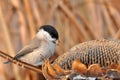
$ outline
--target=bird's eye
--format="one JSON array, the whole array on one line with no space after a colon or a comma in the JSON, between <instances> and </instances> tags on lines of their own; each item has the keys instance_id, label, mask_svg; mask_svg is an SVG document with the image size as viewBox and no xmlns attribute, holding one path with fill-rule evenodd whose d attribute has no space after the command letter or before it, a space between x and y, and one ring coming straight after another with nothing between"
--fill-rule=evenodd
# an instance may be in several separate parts
<instances>
[{"instance_id":1,"label":"bird's eye","mask_svg":"<svg viewBox=\"0 0 120 80\"><path fill-rule=\"evenodd\" d=\"M54 38L54 34L50 33L52 34L50 34L52 38Z\"/></svg>"}]
</instances>

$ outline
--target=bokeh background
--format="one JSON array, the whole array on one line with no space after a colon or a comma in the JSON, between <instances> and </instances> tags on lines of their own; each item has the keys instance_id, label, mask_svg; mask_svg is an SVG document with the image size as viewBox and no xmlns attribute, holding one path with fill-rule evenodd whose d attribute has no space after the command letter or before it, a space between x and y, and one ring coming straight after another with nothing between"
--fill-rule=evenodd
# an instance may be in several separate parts
<instances>
[{"instance_id":1,"label":"bokeh background","mask_svg":"<svg viewBox=\"0 0 120 80\"><path fill-rule=\"evenodd\" d=\"M75 45L82 42L97 39L104 39L102 38L109 39L119 39L120 37L120 0L0 0L0 50L5 52L10 55L13 56L25 45L34 37L38 29L41 25L48 24L53 25L58 30L61 42L59 46L57 46L56 54L54 58L57 56L62 54ZM10 65L12 64L7 65L3 64L4 60L0 57L0 80L42 80L39 75L35 72L21 68L16 65Z\"/></svg>"}]
</instances>

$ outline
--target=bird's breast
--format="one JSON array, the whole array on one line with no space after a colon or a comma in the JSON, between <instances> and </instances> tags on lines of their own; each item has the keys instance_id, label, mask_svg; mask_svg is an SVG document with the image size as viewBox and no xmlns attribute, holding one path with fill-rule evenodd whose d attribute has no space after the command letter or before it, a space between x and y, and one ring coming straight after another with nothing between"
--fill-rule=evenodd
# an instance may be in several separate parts
<instances>
[{"instance_id":1,"label":"bird's breast","mask_svg":"<svg viewBox=\"0 0 120 80\"><path fill-rule=\"evenodd\" d=\"M22 57L19 59L30 64L36 65L40 65L44 62L44 58L46 58L50 57L54 54L55 50L55 46L56 48L55 44L51 43L48 43L48 44L41 46L36 49L32 52L28 54L23 57Z\"/></svg>"},{"instance_id":2,"label":"bird's breast","mask_svg":"<svg viewBox=\"0 0 120 80\"><path fill-rule=\"evenodd\" d=\"M23 57L22 57L19 59L30 64L36 65L34 64L36 64L42 60L42 58L40 54L44 53L43 52L43 48L41 47L42 48L35 49L33 52L29 53Z\"/></svg>"}]
</instances>

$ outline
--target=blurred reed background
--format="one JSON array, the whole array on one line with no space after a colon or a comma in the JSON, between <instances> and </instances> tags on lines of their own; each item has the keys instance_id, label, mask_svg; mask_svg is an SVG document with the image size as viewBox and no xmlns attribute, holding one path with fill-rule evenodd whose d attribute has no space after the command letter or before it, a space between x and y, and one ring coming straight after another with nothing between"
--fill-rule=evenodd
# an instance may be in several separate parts
<instances>
[{"instance_id":1,"label":"blurred reed background","mask_svg":"<svg viewBox=\"0 0 120 80\"><path fill-rule=\"evenodd\" d=\"M120 37L120 0L0 0L0 50L5 52L12 56L13 56L26 44L32 39L40 26L45 24L49 24L55 26L59 33L60 38L61 42L59 46L57 46L56 54L60 55L62 54L76 44L81 43L81 42L96 39L100 39L104 38L109 39L119 39ZM25 69L21 69L21 68L15 65L6 65L2 63L3 61L1 57L0 60L0 80L40 80L36 72L33 72Z\"/></svg>"}]
</instances>

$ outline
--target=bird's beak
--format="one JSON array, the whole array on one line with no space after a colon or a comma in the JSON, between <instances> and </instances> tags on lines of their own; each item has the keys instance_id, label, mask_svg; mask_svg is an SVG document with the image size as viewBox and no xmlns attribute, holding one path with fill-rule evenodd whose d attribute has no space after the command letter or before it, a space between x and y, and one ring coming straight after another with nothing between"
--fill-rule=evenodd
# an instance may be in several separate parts
<instances>
[{"instance_id":1,"label":"bird's beak","mask_svg":"<svg viewBox=\"0 0 120 80\"><path fill-rule=\"evenodd\" d=\"M59 45L60 44L60 40L56 40L56 45Z\"/></svg>"}]
</instances>

